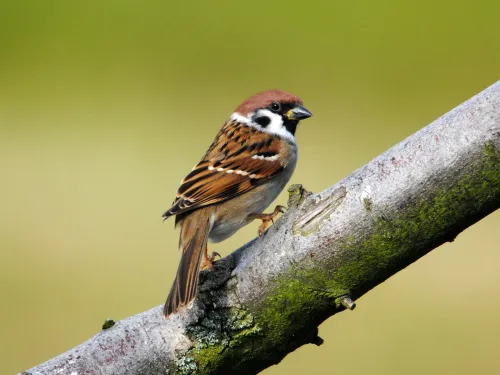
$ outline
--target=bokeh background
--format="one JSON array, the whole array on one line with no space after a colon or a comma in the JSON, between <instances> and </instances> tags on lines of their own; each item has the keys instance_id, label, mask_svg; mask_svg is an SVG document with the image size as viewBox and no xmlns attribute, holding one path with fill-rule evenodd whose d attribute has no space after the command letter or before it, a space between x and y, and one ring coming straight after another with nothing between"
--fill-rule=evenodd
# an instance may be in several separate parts
<instances>
[{"instance_id":1,"label":"bokeh background","mask_svg":"<svg viewBox=\"0 0 500 375\"><path fill-rule=\"evenodd\" d=\"M180 180L201 157L225 119L244 98L266 88L281 88L300 95L315 116L298 128L300 159L292 183L301 183L314 192L323 190L393 145L499 79L500 59L499 1L310 1L194 2L110 0L62 1L7 0L0 2L0 297L0 373L15 373L53 357L97 333L106 316L118 320L163 303L177 267L177 236L171 220L163 224L159 215L170 205ZM500 374L500 260L499 241L500 215L499 211L462 233L454 243L442 246L360 299L356 310L337 315L319 327L326 344L300 348L278 365L263 372L267 375L298 373L323 374ZM257 225L251 225L215 248L224 255L255 236ZM283 194L278 203L287 202Z\"/></svg>"}]
</instances>

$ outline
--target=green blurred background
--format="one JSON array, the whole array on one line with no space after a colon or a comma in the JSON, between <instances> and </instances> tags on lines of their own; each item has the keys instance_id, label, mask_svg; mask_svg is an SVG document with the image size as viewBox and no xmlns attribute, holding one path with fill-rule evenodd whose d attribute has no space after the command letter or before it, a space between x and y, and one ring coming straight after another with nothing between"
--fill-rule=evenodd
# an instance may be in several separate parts
<instances>
[{"instance_id":1,"label":"green blurred background","mask_svg":"<svg viewBox=\"0 0 500 375\"><path fill-rule=\"evenodd\" d=\"M299 127L300 159L292 183L301 183L314 192L323 190L396 143L499 79L500 57L499 1L375 1L183 2L115 0L101 1L9 1L0 3L0 274L1 306L0 374L15 373L51 358L97 333L106 316L118 320L163 303L177 267L177 237L172 220L162 224L161 215L171 202L179 182L203 154L226 117L247 96L263 89L281 88L301 96L315 116ZM499 211L462 233L453 244L446 244L360 299L357 310L340 314L319 327L326 344L301 348L264 374L447 374L500 374L500 253L498 249ZM213 249L226 254L256 235L257 225L251 225ZM319 173L318 165L329 165L327 173ZM287 202L283 194L278 203Z\"/></svg>"}]
</instances>

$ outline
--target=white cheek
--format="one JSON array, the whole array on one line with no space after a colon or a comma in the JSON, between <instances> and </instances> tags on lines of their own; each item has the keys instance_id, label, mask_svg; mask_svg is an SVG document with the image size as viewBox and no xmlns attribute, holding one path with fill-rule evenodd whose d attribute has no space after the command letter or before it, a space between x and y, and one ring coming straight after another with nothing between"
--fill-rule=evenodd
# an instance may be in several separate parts
<instances>
[{"instance_id":1,"label":"white cheek","mask_svg":"<svg viewBox=\"0 0 500 375\"><path fill-rule=\"evenodd\" d=\"M262 129L262 131L277 135L288 140L295 141L295 137L289 132L283 124L283 119L281 115L274 113L269 110L265 109L261 109L257 111L257 116L264 116L269 117L271 121L268 126Z\"/></svg>"},{"instance_id":2,"label":"white cheek","mask_svg":"<svg viewBox=\"0 0 500 375\"><path fill-rule=\"evenodd\" d=\"M269 117L271 121L269 124L265 129L272 133L277 133L281 131L284 127L283 126L283 120L281 116L266 109L262 109L257 112L257 116L259 117L264 116Z\"/></svg>"}]
</instances>

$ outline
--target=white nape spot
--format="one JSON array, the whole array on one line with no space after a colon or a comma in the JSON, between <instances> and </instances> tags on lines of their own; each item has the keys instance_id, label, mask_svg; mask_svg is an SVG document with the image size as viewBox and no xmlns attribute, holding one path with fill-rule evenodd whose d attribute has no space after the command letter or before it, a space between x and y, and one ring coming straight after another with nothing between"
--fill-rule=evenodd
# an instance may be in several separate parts
<instances>
[{"instance_id":1,"label":"white nape spot","mask_svg":"<svg viewBox=\"0 0 500 375\"><path fill-rule=\"evenodd\" d=\"M251 120L248 118L236 112L230 116L231 119L236 121L240 123L247 124L247 125L251 123Z\"/></svg>"},{"instance_id":2,"label":"white nape spot","mask_svg":"<svg viewBox=\"0 0 500 375\"><path fill-rule=\"evenodd\" d=\"M257 159L269 161L275 161L279 159L279 155L278 154L274 154L276 155L271 156L257 155L252 156L252 159Z\"/></svg>"},{"instance_id":3,"label":"white nape spot","mask_svg":"<svg viewBox=\"0 0 500 375\"><path fill-rule=\"evenodd\" d=\"M230 169L226 171L226 173L231 174L235 171Z\"/></svg>"},{"instance_id":4,"label":"white nape spot","mask_svg":"<svg viewBox=\"0 0 500 375\"><path fill-rule=\"evenodd\" d=\"M208 169L210 171L214 170L215 168L213 166L209 166Z\"/></svg>"},{"instance_id":5,"label":"white nape spot","mask_svg":"<svg viewBox=\"0 0 500 375\"><path fill-rule=\"evenodd\" d=\"M248 172L240 170L237 170L235 173L239 175L245 176L248 175Z\"/></svg>"},{"instance_id":6,"label":"white nape spot","mask_svg":"<svg viewBox=\"0 0 500 375\"><path fill-rule=\"evenodd\" d=\"M252 174L248 177L251 179L254 179L258 176L256 174Z\"/></svg>"},{"instance_id":7,"label":"white nape spot","mask_svg":"<svg viewBox=\"0 0 500 375\"><path fill-rule=\"evenodd\" d=\"M73 371L73 373L72 371L70 375L77 375L79 374L75 371Z\"/></svg>"},{"instance_id":8,"label":"white nape spot","mask_svg":"<svg viewBox=\"0 0 500 375\"><path fill-rule=\"evenodd\" d=\"M216 170L219 172L225 171L224 170L224 168L221 167Z\"/></svg>"}]
</instances>

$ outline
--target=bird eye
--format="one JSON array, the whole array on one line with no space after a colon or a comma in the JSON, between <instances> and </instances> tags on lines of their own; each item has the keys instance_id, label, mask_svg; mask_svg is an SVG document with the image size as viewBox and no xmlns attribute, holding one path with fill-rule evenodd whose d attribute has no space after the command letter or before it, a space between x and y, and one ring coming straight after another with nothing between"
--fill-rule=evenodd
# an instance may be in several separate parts
<instances>
[{"instance_id":1,"label":"bird eye","mask_svg":"<svg viewBox=\"0 0 500 375\"><path fill-rule=\"evenodd\" d=\"M281 109L281 105L277 102L273 102L270 107L272 111L276 112L280 110Z\"/></svg>"}]
</instances>

